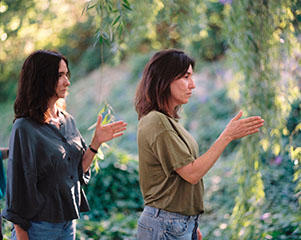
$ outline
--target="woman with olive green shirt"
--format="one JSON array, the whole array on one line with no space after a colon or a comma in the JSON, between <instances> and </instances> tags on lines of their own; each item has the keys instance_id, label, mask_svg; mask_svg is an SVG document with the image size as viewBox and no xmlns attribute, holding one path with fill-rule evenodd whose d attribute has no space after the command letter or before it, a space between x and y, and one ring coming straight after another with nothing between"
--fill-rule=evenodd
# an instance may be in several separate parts
<instances>
[{"instance_id":1,"label":"woman with olive green shirt","mask_svg":"<svg viewBox=\"0 0 301 240\"><path fill-rule=\"evenodd\" d=\"M242 115L241 111L231 120L214 144L201 157L198 152L198 146L194 139L182 126L178 121L178 111L181 105L188 103L195 85L192 78L194 65L194 60L181 51L174 49L158 51L150 60L145 67L142 78L137 89L135 103L139 121L138 134L139 169L140 186L144 197L145 207L138 221L138 240L156 240L160 239L171 240L201 240L202 236L198 226L198 216L204 211L203 200L203 177L212 167L229 143L233 140L258 132L264 121L259 117L251 117L244 119L240 119Z\"/></svg>"},{"instance_id":2,"label":"woman with olive green shirt","mask_svg":"<svg viewBox=\"0 0 301 240\"><path fill-rule=\"evenodd\" d=\"M140 184L144 199L145 205L185 215L196 215L203 212L203 179L194 185L189 183L182 178L175 170L184 166L194 161L198 156L198 145L194 139L183 127L178 121L178 119L170 117L158 111L152 111L140 119L138 129L139 166Z\"/></svg>"}]
</instances>

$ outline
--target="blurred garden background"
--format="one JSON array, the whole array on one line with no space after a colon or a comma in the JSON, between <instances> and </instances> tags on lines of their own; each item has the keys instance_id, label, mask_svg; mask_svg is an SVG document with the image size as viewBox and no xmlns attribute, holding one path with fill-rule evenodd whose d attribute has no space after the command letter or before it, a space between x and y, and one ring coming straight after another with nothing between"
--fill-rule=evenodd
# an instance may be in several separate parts
<instances>
[{"instance_id":1,"label":"blurred garden background","mask_svg":"<svg viewBox=\"0 0 301 240\"><path fill-rule=\"evenodd\" d=\"M93 177L85 189L91 208L90 212L82 214L77 226L77 239L135 239L137 220L143 208L143 200L139 189L137 149L136 141L137 117L133 103L137 83L141 76L145 64L155 51L167 48L179 48L197 60L194 77L197 87L190 101L181 111L181 121L198 141L201 154L205 152L223 130L229 120L242 108L244 116L261 115L265 120L265 126L259 134L231 144L214 167L205 178L205 212L198 221L205 240L301 239L301 212L300 208L301 198L301 122L301 0L84 0L0 0L0 147L8 146L13 117L13 106L21 66L26 57L35 50L42 49L58 50L70 60L71 78L70 94L67 99L67 111L73 115L86 142L90 142L93 126L99 113L107 116L106 121L122 119L128 123L128 129L123 137L112 141L101 148L93 166ZM9 239L11 225L4 220L4 238ZM5 205L2 198L1 209Z\"/></svg>"}]
</instances>

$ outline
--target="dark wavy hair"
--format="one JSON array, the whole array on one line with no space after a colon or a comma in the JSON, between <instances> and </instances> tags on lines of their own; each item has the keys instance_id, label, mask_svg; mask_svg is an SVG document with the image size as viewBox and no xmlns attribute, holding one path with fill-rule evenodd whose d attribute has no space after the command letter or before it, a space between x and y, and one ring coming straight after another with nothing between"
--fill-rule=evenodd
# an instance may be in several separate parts
<instances>
[{"instance_id":1,"label":"dark wavy hair","mask_svg":"<svg viewBox=\"0 0 301 240\"><path fill-rule=\"evenodd\" d=\"M15 120L22 117L28 117L39 123L45 123L47 119L48 103L51 98L56 95L56 89L59 77L59 65L61 60L64 60L67 66L69 74L68 59L58 52L46 50L39 50L32 53L25 61L22 68L18 85L18 90L16 99L14 104Z\"/></svg>"},{"instance_id":2,"label":"dark wavy hair","mask_svg":"<svg viewBox=\"0 0 301 240\"><path fill-rule=\"evenodd\" d=\"M170 85L173 81L182 77L185 75L190 65L194 68L195 62L193 59L186 55L183 51L175 49L169 49L167 50L163 50L156 53L154 55L147 64L144 69L143 76L138 86L136 91L135 104L136 111L138 114L138 119L139 119L153 110L156 110L168 115L167 111L168 107L168 101L171 95L170 89ZM174 115L177 119L179 117L177 113L178 113L178 106L175 110Z\"/></svg>"}]
</instances>

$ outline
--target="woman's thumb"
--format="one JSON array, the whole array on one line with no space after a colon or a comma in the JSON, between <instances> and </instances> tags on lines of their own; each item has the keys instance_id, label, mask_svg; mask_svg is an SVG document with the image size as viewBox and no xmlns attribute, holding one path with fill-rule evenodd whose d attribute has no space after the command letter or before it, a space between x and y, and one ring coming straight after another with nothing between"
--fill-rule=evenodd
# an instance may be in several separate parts
<instances>
[{"instance_id":1,"label":"woman's thumb","mask_svg":"<svg viewBox=\"0 0 301 240\"><path fill-rule=\"evenodd\" d=\"M242 114L242 110L240 110L237 115L232 119L235 120L239 120L241 118Z\"/></svg>"}]
</instances>

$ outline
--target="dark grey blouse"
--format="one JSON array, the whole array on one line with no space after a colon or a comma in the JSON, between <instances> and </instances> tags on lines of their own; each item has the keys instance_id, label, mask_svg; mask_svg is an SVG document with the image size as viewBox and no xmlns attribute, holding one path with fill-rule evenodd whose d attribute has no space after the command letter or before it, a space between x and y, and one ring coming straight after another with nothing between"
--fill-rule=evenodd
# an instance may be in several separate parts
<instances>
[{"instance_id":1,"label":"dark grey blouse","mask_svg":"<svg viewBox=\"0 0 301 240\"><path fill-rule=\"evenodd\" d=\"M37 221L60 222L79 218L79 212L88 211L89 207L86 197L80 185L89 182L90 172L83 173L82 164L82 157L87 148L77 128L76 128L74 119L68 114L60 113L60 129L51 124L39 124L27 118L20 118L15 121L10 138L7 177L6 205L2 213L4 218L20 226L26 231L30 226L30 221Z\"/></svg>"}]
</instances>

